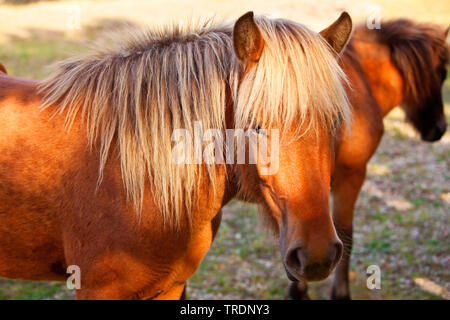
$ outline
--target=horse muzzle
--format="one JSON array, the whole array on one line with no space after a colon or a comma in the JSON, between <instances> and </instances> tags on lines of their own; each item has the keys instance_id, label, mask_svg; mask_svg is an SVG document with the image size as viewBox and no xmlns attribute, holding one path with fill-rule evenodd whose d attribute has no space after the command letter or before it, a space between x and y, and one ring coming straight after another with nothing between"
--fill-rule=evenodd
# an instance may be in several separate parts
<instances>
[{"instance_id":1,"label":"horse muzzle","mask_svg":"<svg viewBox=\"0 0 450 320\"><path fill-rule=\"evenodd\" d=\"M446 121L440 121L425 134L421 135L422 140L426 141L427 142L434 142L440 140L441 138L445 133L447 128L447 124Z\"/></svg>"},{"instance_id":2,"label":"horse muzzle","mask_svg":"<svg viewBox=\"0 0 450 320\"><path fill-rule=\"evenodd\" d=\"M322 253L312 252L303 246L294 246L288 249L284 257L284 264L288 278L293 281L303 280L310 281L317 281L325 279L329 275L340 260L343 252L343 246L341 240L337 240L332 242L326 250Z\"/></svg>"}]
</instances>

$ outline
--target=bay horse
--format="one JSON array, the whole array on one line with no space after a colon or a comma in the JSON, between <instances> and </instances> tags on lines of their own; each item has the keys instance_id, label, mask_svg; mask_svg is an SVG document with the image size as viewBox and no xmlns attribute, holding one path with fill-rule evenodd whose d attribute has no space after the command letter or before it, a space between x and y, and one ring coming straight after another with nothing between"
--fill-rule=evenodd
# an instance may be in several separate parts
<instances>
[{"instance_id":1,"label":"bay horse","mask_svg":"<svg viewBox=\"0 0 450 320\"><path fill-rule=\"evenodd\" d=\"M350 130L344 131L337 135L336 162L332 180L331 192L333 200L333 219L340 238L344 243L344 256L335 271L331 297L335 299L350 299L350 294L348 274L352 246L353 218L355 203L365 178L367 164L377 149L384 131L383 118L398 105L405 110L406 117L420 134L422 140L429 142L437 141L444 135L447 126L444 110L441 90L447 74L446 67L449 61L449 48L446 42L448 31L434 25L418 23L403 19L382 22L381 29L370 30L364 24L356 27L349 44L343 53L340 63L348 78L352 88L347 90L352 107L353 119ZM289 291L292 298L297 299L309 298L307 294L307 282L292 283Z\"/></svg>"},{"instance_id":2,"label":"bay horse","mask_svg":"<svg viewBox=\"0 0 450 320\"><path fill-rule=\"evenodd\" d=\"M333 137L337 127L349 125L350 111L345 89L345 76L336 58L348 41L352 27L350 16L345 13L320 35L295 22L258 16L249 11L233 24L169 27L158 30L132 31L113 49L102 48L93 54L64 61L58 65L54 74L41 83L0 74L0 277L35 280L66 280L68 267L77 266L81 282L76 291L76 299L177 299L181 297L186 281L195 271L208 250L220 220L220 209L234 196L261 204L279 237L281 256L288 275L293 280L317 280L328 276L340 259L343 246L336 233L329 210L330 177L334 161ZM221 132L235 128L248 129L253 135L273 137L279 129L278 153L279 168L270 174L265 171L267 163L175 163L173 156L173 132L182 127L191 133L196 122L201 122L204 130L217 129ZM192 160L192 153L186 153L187 160ZM267 151L275 153L275 146Z\"/></svg>"}]
</instances>

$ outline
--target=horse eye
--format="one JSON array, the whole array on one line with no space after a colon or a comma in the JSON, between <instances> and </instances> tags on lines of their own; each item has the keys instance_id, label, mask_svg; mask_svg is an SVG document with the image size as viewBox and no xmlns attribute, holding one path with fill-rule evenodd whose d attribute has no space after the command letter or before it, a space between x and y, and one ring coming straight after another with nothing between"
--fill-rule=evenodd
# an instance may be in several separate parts
<instances>
[{"instance_id":1,"label":"horse eye","mask_svg":"<svg viewBox=\"0 0 450 320\"><path fill-rule=\"evenodd\" d=\"M335 130L338 126L340 122L338 119L334 121L333 124L333 130Z\"/></svg>"},{"instance_id":2,"label":"horse eye","mask_svg":"<svg viewBox=\"0 0 450 320\"><path fill-rule=\"evenodd\" d=\"M253 129L257 132L255 133L258 133L259 135L261 128L260 125L256 126L256 128Z\"/></svg>"}]
</instances>

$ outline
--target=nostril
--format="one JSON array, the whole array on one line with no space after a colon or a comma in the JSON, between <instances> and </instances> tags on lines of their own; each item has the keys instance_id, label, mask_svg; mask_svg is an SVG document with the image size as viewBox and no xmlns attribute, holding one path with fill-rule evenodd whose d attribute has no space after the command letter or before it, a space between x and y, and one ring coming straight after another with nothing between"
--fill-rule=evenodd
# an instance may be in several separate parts
<instances>
[{"instance_id":1,"label":"nostril","mask_svg":"<svg viewBox=\"0 0 450 320\"><path fill-rule=\"evenodd\" d=\"M288 267L296 271L297 271L301 270L302 262L301 262L303 254L302 251L304 251L300 248L294 248L296 249L291 249L288 253L287 257L286 258L286 263Z\"/></svg>"},{"instance_id":2,"label":"nostril","mask_svg":"<svg viewBox=\"0 0 450 320\"><path fill-rule=\"evenodd\" d=\"M447 123L445 122L441 122L443 123L438 123L437 125L439 133L443 134L444 132L445 134L447 127Z\"/></svg>"},{"instance_id":3,"label":"nostril","mask_svg":"<svg viewBox=\"0 0 450 320\"><path fill-rule=\"evenodd\" d=\"M444 134L446 130L446 124L445 126L437 124L433 130L431 132L429 141L431 142L439 140Z\"/></svg>"}]
</instances>

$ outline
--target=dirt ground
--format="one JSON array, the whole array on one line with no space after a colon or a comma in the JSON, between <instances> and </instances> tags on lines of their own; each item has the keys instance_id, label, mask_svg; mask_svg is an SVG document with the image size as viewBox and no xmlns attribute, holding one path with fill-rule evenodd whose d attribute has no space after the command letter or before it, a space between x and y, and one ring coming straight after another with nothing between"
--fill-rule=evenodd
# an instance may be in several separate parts
<instances>
[{"instance_id":1,"label":"dirt ground","mask_svg":"<svg viewBox=\"0 0 450 320\"><path fill-rule=\"evenodd\" d=\"M397 108L385 120L386 133L376 154L369 165L368 176L357 204L356 210L354 244L350 277L353 299L443 299L450 288L450 136L447 132L440 142L430 144L422 142L412 128L403 121L403 113ZM216 19L234 19L249 10L278 17L285 17L304 23L316 31L324 28L337 17L342 10L348 10L355 20L361 22L378 13L382 18L406 17L450 26L450 2L446 1L402 1L313 1L301 0L259 1L255 0L143 1L34 1L30 4L8 4L0 0L0 60L12 75L39 80L49 73L48 65L71 55L88 51L88 43L127 23L155 26L172 22L181 23L189 18L216 16ZM215 242L198 271L189 282L188 297L192 299L285 299L288 282L282 266L276 239L264 228L253 205L234 201L224 208L224 219ZM58 282L30 282L0 279L0 299L73 299L74 293ZM380 266L382 281L381 290L368 290L366 286L366 268L373 264ZM312 284L311 297L317 299L329 299L330 280ZM450 123L450 82L448 78L444 86L445 112Z\"/></svg>"}]
</instances>

